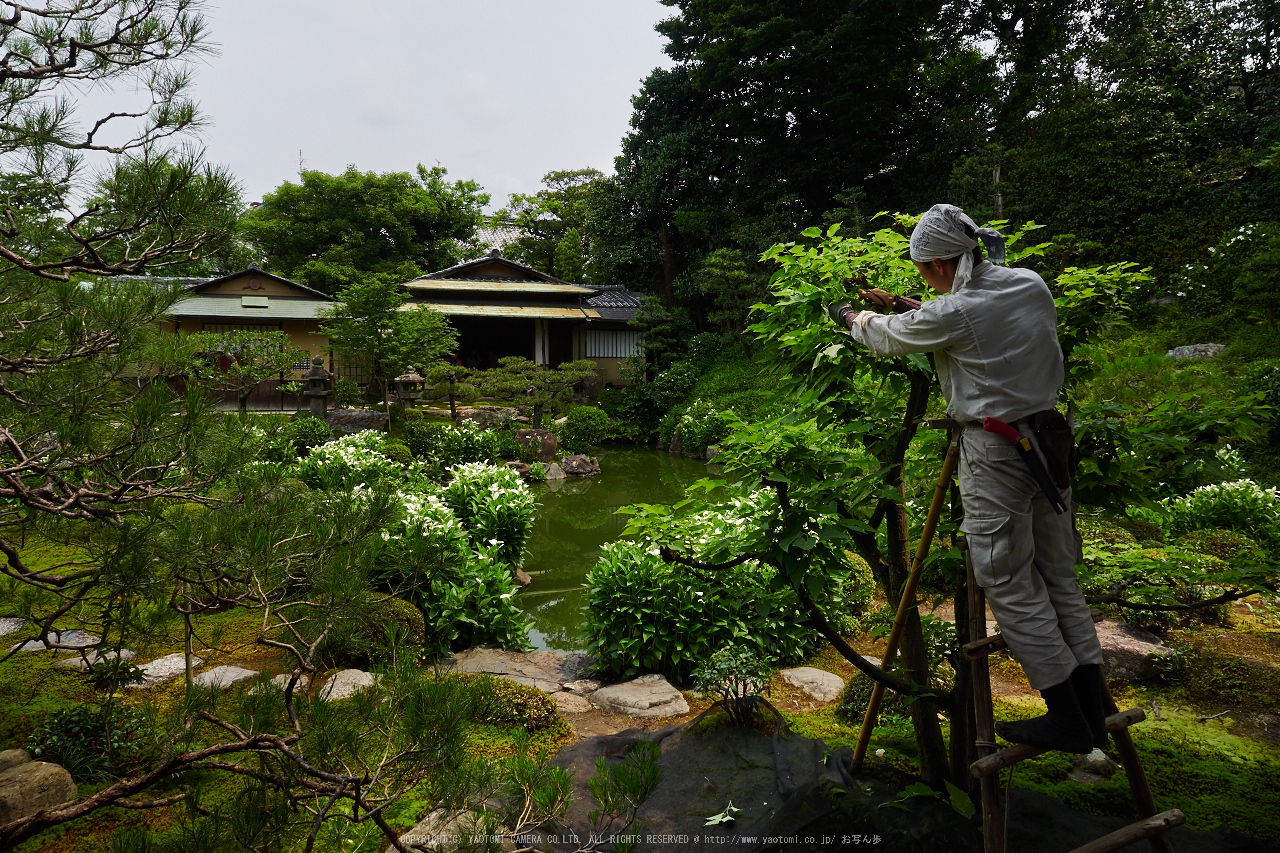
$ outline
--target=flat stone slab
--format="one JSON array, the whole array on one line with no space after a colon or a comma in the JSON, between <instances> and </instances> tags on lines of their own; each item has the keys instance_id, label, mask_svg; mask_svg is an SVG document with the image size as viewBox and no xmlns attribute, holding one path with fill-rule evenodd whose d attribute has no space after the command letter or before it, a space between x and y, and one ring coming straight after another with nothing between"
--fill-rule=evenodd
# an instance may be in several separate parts
<instances>
[{"instance_id":1,"label":"flat stone slab","mask_svg":"<svg viewBox=\"0 0 1280 853\"><path fill-rule=\"evenodd\" d=\"M1104 674L1108 679L1129 680L1158 677L1159 673L1158 665L1161 659L1177 655L1176 651L1163 645L1157 636L1115 620L1102 620L1096 624L1098 638L1102 648Z\"/></svg>"},{"instance_id":2,"label":"flat stone slab","mask_svg":"<svg viewBox=\"0 0 1280 853\"><path fill-rule=\"evenodd\" d=\"M547 651L531 652L513 652L483 647L475 647L455 655L444 663L451 666L458 672L494 675L539 689L548 694L553 694L562 691L566 683L579 680L589 667L589 659L585 654Z\"/></svg>"},{"instance_id":3,"label":"flat stone slab","mask_svg":"<svg viewBox=\"0 0 1280 853\"><path fill-rule=\"evenodd\" d=\"M119 661L128 662L136 659L136 652L128 649L106 651L101 650L87 655L89 663L87 664L84 656L78 654L63 660L58 661L57 665L76 668L82 670L87 670L90 664L95 666L102 663Z\"/></svg>"},{"instance_id":4,"label":"flat stone slab","mask_svg":"<svg viewBox=\"0 0 1280 853\"><path fill-rule=\"evenodd\" d=\"M356 669L346 669L333 675L320 691L319 698L326 701L337 701L349 698L359 691L373 686L376 682L376 677L370 673Z\"/></svg>"},{"instance_id":5,"label":"flat stone slab","mask_svg":"<svg viewBox=\"0 0 1280 853\"><path fill-rule=\"evenodd\" d=\"M780 671L780 675L785 682L802 690L812 698L825 702L833 701L838 698L845 684L844 679L832 673L812 667L796 667Z\"/></svg>"},{"instance_id":6,"label":"flat stone slab","mask_svg":"<svg viewBox=\"0 0 1280 853\"><path fill-rule=\"evenodd\" d=\"M1225 344L1205 343L1175 347L1167 352L1167 357L1175 359L1202 358L1214 358L1220 355L1225 348Z\"/></svg>"},{"instance_id":7,"label":"flat stone slab","mask_svg":"<svg viewBox=\"0 0 1280 853\"><path fill-rule=\"evenodd\" d=\"M177 652L162 657L140 666L144 674L144 678L139 686L150 687L183 675L185 671L185 658L183 653ZM203 659L193 655L192 662L193 667L203 665Z\"/></svg>"},{"instance_id":8,"label":"flat stone slab","mask_svg":"<svg viewBox=\"0 0 1280 853\"><path fill-rule=\"evenodd\" d=\"M28 624L26 620L18 617L0 617L0 636L17 632L24 629Z\"/></svg>"},{"instance_id":9,"label":"flat stone slab","mask_svg":"<svg viewBox=\"0 0 1280 853\"><path fill-rule=\"evenodd\" d=\"M567 713L580 713L592 710L591 702L582 696L567 692L561 691L562 692L552 693L552 697L560 711Z\"/></svg>"},{"instance_id":10,"label":"flat stone slab","mask_svg":"<svg viewBox=\"0 0 1280 853\"><path fill-rule=\"evenodd\" d=\"M221 665L194 676L193 683L197 686L204 688L223 688L244 680L252 678L257 675L258 671L246 669L232 665Z\"/></svg>"},{"instance_id":11,"label":"flat stone slab","mask_svg":"<svg viewBox=\"0 0 1280 853\"><path fill-rule=\"evenodd\" d=\"M11 749L0 751L0 773L12 767L29 762L33 759L30 754L24 749Z\"/></svg>"},{"instance_id":12,"label":"flat stone slab","mask_svg":"<svg viewBox=\"0 0 1280 853\"><path fill-rule=\"evenodd\" d=\"M574 681L566 682L563 686L563 690L579 696L586 696L598 690L603 686L601 682L590 679L582 679Z\"/></svg>"},{"instance_id":13,"label":"flat stone slab","mask_svg":"<svg viewBox=\"0 0 1280 853\"><path fill-rule=\"evenodd\" d=\"M660 674L651 674L641 676L631 681L604 687L590 694L588 701L595 707L639 717L665 717L688 713L689 707L683 695Z\"/></svg>"},{"instance_id":14,"label":"flat stone slab","mask_svg":"<svg viewBox=\"0 0 1280 853\"><path fill-rule=\"evenodd\" d=\"M72 646L80 648L91 648L101 642L100 638L79 629L72 629L65 631L57 631L51 632L51 641L56 634L56 642L64 646ZM10 650L24 651L38 651L48 649L43 640L34 639L10 647Z\"/></svg>"}]
</instances>

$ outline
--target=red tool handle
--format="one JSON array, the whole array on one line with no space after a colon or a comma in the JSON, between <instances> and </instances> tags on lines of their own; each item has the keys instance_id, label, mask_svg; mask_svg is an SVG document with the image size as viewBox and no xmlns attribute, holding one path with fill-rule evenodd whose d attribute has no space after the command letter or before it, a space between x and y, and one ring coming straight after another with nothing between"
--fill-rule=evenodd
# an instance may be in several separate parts
<instances>
[{"instance_id":1,"label":"red tool handle","mask_svg":"<svg viewBox=\"0 0 1280 853\"><path fill-rule=\"evenodd\" d=\"M1006 423L994 418L986 417L983 422L983 427L985 431L993 432L1001 435L1016 444L1021 444L1025 441L1025 437L1014 427Z\"/></svg>"}]
</instances>

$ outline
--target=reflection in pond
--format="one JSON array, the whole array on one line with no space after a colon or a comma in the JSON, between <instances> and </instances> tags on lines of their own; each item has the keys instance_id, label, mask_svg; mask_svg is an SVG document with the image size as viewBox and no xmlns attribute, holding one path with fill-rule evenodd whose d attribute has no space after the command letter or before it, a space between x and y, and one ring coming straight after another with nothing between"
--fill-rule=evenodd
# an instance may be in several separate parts
<instances>
[{"instance_id":1,"label":"reflection in pond","mask_svg":"<svg viewBox=\"0 0 1280 853\"><path fill-rule=\"evenodd\" d=\"M602 454L600 476L553 482L533 486L542 501L523 566L534 580L520 595L518 601L534 621L529 640L538 649L569 651L580 650L586 646L579 634L582 627L586 597L582 586L584 577L596 560L601 546L618 538L627 524L628 516L616 514L615 509L635 503L670 504L683 498L688 485L709 475L706 463L654 450L627 448L609 449Z\"/></svg>"}]
</instances>

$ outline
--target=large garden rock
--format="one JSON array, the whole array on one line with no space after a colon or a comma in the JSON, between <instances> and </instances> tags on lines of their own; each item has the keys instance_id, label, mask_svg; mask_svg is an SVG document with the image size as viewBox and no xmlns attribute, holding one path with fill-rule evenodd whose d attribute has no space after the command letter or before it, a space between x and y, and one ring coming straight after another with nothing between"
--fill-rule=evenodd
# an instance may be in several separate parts
<instances>
[{"instance_id":1,"label":"large garden rock","mask_svg":"<svg viewBox=\"0 0 1280 853\"><path fill-rule=\"evenodd\" d=\"M87 660L85 655L75 655L64 660L58 661L58 665L86 670L93 666L97 666L106 662L128 662L136 659L136 652L128 649L106 651L98 650L87 655Z\"/></svg>"},{"instance_id":2,"label":"large garden rock","mask_svg":"<svg viewBox=\"0 0 1280 853\"><path fill-rule=\"evenodd\" d=\"M566 474L559 464L553 462L546 466L546 480L551 481L559 481L566 479Z\"/></svg>"},{"instance_id":3,"label":"large garden rock","mask_svg":"<svg viewBox=\"0 0 1280 853\"><path fill-rule=\"evenodd\" d=\"M598 690L603 686L601 682L591 679L582 679L568 682L563 685L564 691L581 696L586 696Z\"/></svg>"},{"instance_id":4,"label":"large garden rock","mask_svg":"<svg viewBox=\"0 0 1280 853\"><path fill-rule=\"evenodd\" d=\"M20 764L26 763L32 760L31 756L25 749L11 749L0 751L0 772L6 771L10 768Z\"/></svg>"},{"instance_id":5,"label":"large garden rock","mask_svg":"<svg viewBox=\"0 0 1280 853\"><path fill-rule=\"evenodd\" d=\"M567 692L561 691L562 692L552 693L552 697L559 711L566 713L583 713L591 710L592 706L588 699L582 696Z\"/></svg>"},{"instance_id":6,"label":"large garden rock","mask_svg":"<svg viewBox=\"0 0 1280 853\"><path fill-rule=\"evenodd\" d=\"M27 620L17 617L0 617L0 636L17 632L24 629L27 624Z\"/></svg>"},{"instance_id":7,"label":"large garden rock","mask_svg":"<svg viewBox=\"0 0 1280 853\"><path fill-rule=\"evenodd\" d=\"M197 675L192 679L195 685L204 688L223 688L251 678L257 675L258 671L246 669L232 665L222 665Z\"/></svg>"},{"instance_id":8,"label":"large garden rock","mask_svg":"<svg viewBox=\"0 0 1280 853\"><path fill-rule=\"evenodd\" d=\"M0 772L0 826L76 798L78 792L76 786L67 770L57 764L27 760L15 764ZM10 760L19 757L11 755ZM8 753L22 751L13 750Z\"/></svg>"},{"instance_id":9,"label":"large garden rock","mask_svg":"<svg viewBox=\"0 0 1280 853\"><path fill-rule=\"evenodd\" d=\"M585 654L547 651L531 652L513 652L483 647L475 647L455 655L444 663L461 673L490 674L536 688L550 694L561 692L565 684L580 679L589 667L589 659Z\"/></svg>"},{"instance_id":10,"label":"large garden rock","mask_svg":"<svg viewBox=\"0 0 1280 853\"><path fill-rule=\"evenodd\" d=\"M660 674L650 674L641 676L631 681L604 687L590 694L588 699L595 707L639 717L665 717L683 714L690 710L684 696Z\"/></svg>"},{"instance_id":11,"label":"large garden rock","mask_svg":"<svg viewBox=\"0 0 1280 853\"><path fill-rule=\"evenodd\" d=\"M413 850L438 851L452 851L464 846L464 837L480 830L482 826L477 815L466 811L452 815L444 809L435 809L410 830L399 837L401 843ZM516 846L510 838L504 836L499 843L500 850L508 851L516 850ZM498 828L498 834L506 833L505 828Z\"/></svg>"},{"instance_id":12,"label":"large garden rock","mask_svg":"<svg viewBox=\"0 0 1280 853\"><path fill-rule=\"evenodd\" d=\"M459 420L472 422L482 427L504 424L514 419L515 411L511 408L491 406L482 406L478 407L459 407Z\"/></svg>"},{"instance_id":13,"label":"large garden rock","mask_svg":"<svg viewBox=\"0 0 1280 853\"><path fill-rule=\"evenodd\" d=\"M162 657L142 665L140 668L144 674L144 679L139 686L148 687L159 684L185 674L185 659L183 653L177 652ZM193 667L203 665L203 659L193 655L192 662Z\"/></svg>"},{"instance_id":14,"label":"large garden rock","mask_svg":"<svg viewBox=\"0 0 1280 853\"><path fill-rule=\"evenodd\" d=\"M319 698L328 701L337 701L349 698L359 691L373 686L376 682L376 677L370 673L355 669L347 669L339 672L332 677L320 691Z\"/></svg>"},{"instance_id":15,"label":"large garden rock","mask_svg":"<svg viewBox=\"0 0 1280 853\"><path fill-rule=\"evenodd\" d=\"M529 465L520 461L507 461L504 466L513 469L521 478L528 479L531 475L531 469Z\"/></svg>"},{"instance_id":16,"label":"large garden rock","mask_svg":"<svg viewBox=\"0 0 1280 853\"><path fill-rule=\"evenodd\" d=\"M802 690L811 697L821 702L830 702L838 698L845 685L844 679L832 673L812 667L798 667L781 670L780 675L785 682Z\"/></svg>"},{"instance_id":17,"label":"large garden rock","mask_svg":"<svg viewBox=\"0 0 1280 853\"><path fill-rule=\"evenodd\" d=\"M547 430L537 429L522 429L515 432L516 441L528 448L536 450L538 461L545 463L554 462L558 449L558 445L555 435Z\"/></svg>"},{"instance_id":18,"label":"large garden rock","mask_svg":"<svg viewBox=\"0 0 1280 853\"><path fill-rule=\"evenodd\" d=\"M270 683L283 692L286 689L293 673L285 673L273 677ZM307 689L310 683L310 676L304 673L300 675L298 682L295 686L295 695L304 693ZM249 691L252 694L258 693L259 688L255 687Z\"/></svg>"},{"instance_id":19,"label":"large garden rock","mask_svg":"<svg viewBox=\"0 0 1280 853\"><path fill-rule=\"evenodd\" d=\"M95 646L101 642L100 638L82 630L76 629L61 631L55 629L50 633L49 640L64 646L85 649ZM45 650L47 647L44 641L39 639L33 639L23 643L13 645L10 649L24 652Z\"/></svg>"},{"instance_id":20,"label":"large garden rock","mask_svg":"<svg viewBox=\"0 0 1280 853\"><path fill-rule=\"evenodd\" d=\"M600 466L597 461L585 455L573 455L564 457L561 461L562 468L567 476L578 477L596 476L600 474Z\"/></svg>"},{"instance_id":21,"label":"large garden rock","mask_svg":"<svg viewBox=\"0 0 1280 853\"><path fill-rule=\"evenodd\" d=\"M1200 358L1215 358L1225 349L1225 345L1210 343L1174 347L1167 352L1167 357L1177 359Z\"/></svg>"},{"instance_id":22,"label":"large garden rock","mask_svg":"<svg viewBox=\"0 0 1280 853\"><path fill-rule=\"evenodd\" d=\"M1160 659L1175 656L1175 651L1163 645L1155 635L1115 620L1101 620L1096 626L1103 657L1103 671L1108 679L1127 681L1131 680L1157 677Z\"/></svg>"},{"instance_id":23,"label":"large garden rock","mask_svg":"<svg viewBox=\"0 0 1280 853\"><path fill-rule=\"evenodd\" d=\"M326 416L326 422L335 434L347 434L359 432L365 430L381 430L385 428L387 417L386 413L370 409L351 409L338 409L328 412Z\"/></svg>"}]
</instances>

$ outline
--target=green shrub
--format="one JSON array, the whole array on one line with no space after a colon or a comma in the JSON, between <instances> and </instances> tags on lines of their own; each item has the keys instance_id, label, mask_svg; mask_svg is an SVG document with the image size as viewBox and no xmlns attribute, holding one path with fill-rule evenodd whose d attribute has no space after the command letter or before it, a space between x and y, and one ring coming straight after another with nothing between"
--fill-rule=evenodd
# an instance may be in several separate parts
<instances>
[{"instance_id":1,"label":"green shrub","mask_svg":"<svg viewBox=\"0 0 1280 853\"><path fill-rule=\"evenodd\" d=\"M1276 418L1280 411L1280 360L1268 359L1251 365L1240 378L1240 389L1242 394L1254 394L1259 396L1262 404L1270 408L1270 426L1268 437L1273 444L1280 443L1280 418Z\"/></svg>"},{"instance_id":2,"label":"green shrub","mask_svg":"<svg viewBox=\"0 0 1280 853\"><path fill-rule=\"evenodd\" d=\"M556 704L551 697L539 689L488 674L472 675L464 674L460 677L479 688L479 701L474 721L503 728L520 727L531 733L544 730L552 726L558 718Z\"/></svg>"},{"instance_id":3,"label":"green shrub","mask_svg":"<svg viewBox=\"0 0 1280 853\"><path fill-rule=\"evenodd\" d=\"M385 478L398 479L401 473L401 466L391 460L385 453L385 435L375 430L364 430L313 448L306 458L297 462L292 473L310 487L329 490L348 489L361 484L368 485Z\"/></svg>"},{"instance_id":4,"label":"green shrub","mask_svg":"<svg viewBox=\"0 0 1280 853\"><path fill-rule=\"evenodd\" d=\"M748 724L752 720L755 697L760 696L772 674L772 670L753 648L735 644L720 649L699 667L695 675L695 687L700 693L716 695L732 720L739 724Z\"/></svg>"},{"instance_id":5,"label":"green shrub","mask_svg":"<svg viewBox=\"0 0 1280 853\"><path fill-rule=\"evenodd\" d=\"M407 466L413 462L413 455L408 446L399 441L390 441L385 444L382 452L387 458L401 466Z\"/></svg>"},{"instance_id":6,"label":"green shrub","mask_svg":"<svg viewBox=\"0 0 1280 853\"><path fill-rule=\"evenodd\" d=\"M703 456L709 445L717 444L731 434L739 420L733 412L717 410L713 404L706 400L697 400L684 411L675 427L681 438L681 449L683 453L694 456Z\"/></svg>"},{"instance_id":7,"label":"green shrub","mask_svg":"<svg viewBox=\"0 0 1280 853\"><path fill-rule=\"evenodd\" d=\"M564 424L559 427L557 431L560 446L569 454L587 453L607 437L609 428L609 416L601 409L590 406L579 406L570 411Z\"/></svg>"},{"instance_id":8,"label":"green shrub","mask_svg":"<svg viewBox=\"0 0 1280 853\"><path fill-rule=\"evenodd\" d=\"M407 424L424 420L427 416L426 412L418 408L405 408L399 417L402 422Z\"/></svg>"},{"instance_id":9,"label":"green shrub","mask_svg":"<svg viewBox=\"0 0 1280 853\"><path fill-rule=\"evenodd\" d=\"M415 457L426 461L440 471L461 463L496 461L503 458L504 440L500 431L485 431L469 421L456 426L424 421L417 421L406 425L403 433L405 442Z\"/></svg>"},{"instance_id":10,"label":"green shrub","mask_svg":"<svg viewBox=\"0 0 1280 853\"><path fill-rule=\"evenodd\" d=\"M512 468L480 462L458 464L449 469L452 479L441 495L476 542L485 543L497 542L498 559L513 566L520 566L537 511L537 500Z\"/></svg>"},{"instance_id":11,"label":"green shrub","mask_svg":"<svg viewBox=\"0 0 1280 853\"><path fill-rule=\"evenodd\" d=\"M820 634L805 625L808 617L790 589L771 589L768 571L749 563L719 574L715 584L704 583L636 543L621 541L606 544L586 579L588 590L588 615L585 630L589 650L601 671L613 677L629 678L642 673L660 672L682 683L717 650L734 643L750 648L774 665L798 662L818 646ZM829 613L840 607L839 603L824 607Z\"/></svg>"},{"instance_id":12,"label":"green shrub","mask_svg":"<svg viewBox=\"0 0 1280 853\"><path fill-rule=\"evenodd\" d=\"M26 746L35 758L62 765L77 782L99 782L120 774L138 753L137 735L146 722L142 714L112 699L100 704L82 704L54 712L43 719L36 727Z\"/></svg>"},{"instance_id":13,"label":"green shrub","mask_svg":"<svg viewBox=\"0 0 1280 853\"><path fill-rule=\"evenodd\" d=\"M334 383L329 400L334 408L347 408L357 406L362 402L362 395L359 386L352 377L340 377Z\"/></svg>"},{"instance_id":14,"label":"green shrub","mask_svg":"<svg viewBox=\"0 0 1280 853\"><path fill-rule=\"evenodd\" d=\"M297 453L301 453L306 450L323 444L333 439L333 434L327 423L320 419L310 415L295 419L284 427L285 439L291 443Z\"/></svg>"},{"instance_id":15,"label":"green shrub","mask_svg":"<svg viewBox=\"0 0 1280 853\"><path fill-rule=\"evenodd\" d=\"M528 650L528 617L514 601L518 590L510 565L497 559L494 549L481 547L478 554L472 555L460 576L437 575L406 596L422 609L428 634L427 655L432 658L480 645L519 651Z\"/></svg>"},{"instance_id":16,"label":"green shrub","mask_svg":"<svg viewBox=\"0 0 1280 853\"><path fill-rule=\"evenodd\" d=\"M834 712L836 717L847 725L855 727L861 726L869 703L874 684L872 680L860 672L850 678L841 692ZM885 690L880 703L877 726L881 717L908 718L910 713L902 695L893 691Z\"/></svg>"},{"instance_id":17,"label":"green shrub","mask_svg":"<svg viewBox=\"0 0 1280 853\"><path fill-rule=\"evenodd\" d=\"M1265 489L1250 480L1239 480L1200 487L1186 495L1163 502L1166 513L1166 529L1175 536L1202 529L1225 529L1245 534L1267 547L1280 546L1280 493L1275 489Z\"/></svg>"},{"instance_id":18,"label":"green shrub","mask_svg":"<svg viewBox=\"0 0 1280 853\"><path fill-rule=\"evenodd\" d=\"M1258 545L1253 539L1237 531L1210 528L1192 531L1178 538L1176 545L1186 550L1226 560L1258 551Z\"/></svg>"},{"instance_id":19,"label":"green shrub","mask_svg":"<svg viewBox=\"0 0 1280 853\"><path fill-rule=\"evenodd\" d=\"M384 622L396 626L398 638L406 647L420 654L426 644L426 628L423 614L414 604L399 598L392 597L379 602L376 611L377 617Z\"/></svg>"}]
</instances>

